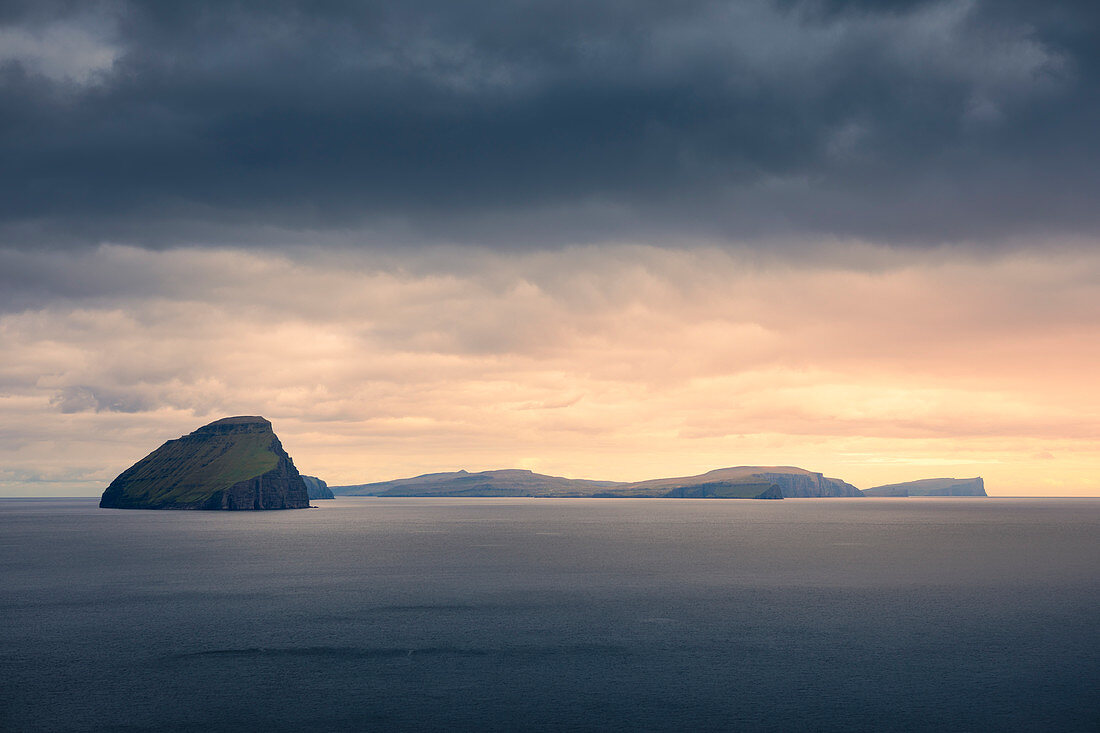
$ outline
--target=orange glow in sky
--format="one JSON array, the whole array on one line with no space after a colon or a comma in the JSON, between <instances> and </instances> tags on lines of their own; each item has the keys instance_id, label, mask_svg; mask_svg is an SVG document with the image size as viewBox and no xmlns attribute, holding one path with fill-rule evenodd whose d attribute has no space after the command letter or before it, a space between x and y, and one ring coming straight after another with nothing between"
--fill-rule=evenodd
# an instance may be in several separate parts
<instances>
[{"instance_id":1,"label":"orange glow in sky","mask_svg":"<svg viewBox=\"0 0 1100 733\"><path fill-rule=\"evenodd\" d=\"M84 257L88 277L107 272L152 284L140 292L8 313L0 319L4 411L16 437L0 444L0 492L9 495L95 495L119 472L163 442L227 414L261 414L269 418L301 471L343 485L445 470L518 467L566 477L638 480L746 464L799 465L864 487L919 478L984 476L990 495L1100 495L1100 257L1074 249L1040 259L1026 254L955 257L939 252L900 254L863 244L833 245L831 259L804 266L707 247L598 246L531 253L438 250L379 261L362 252L312 261L266 252L191 249L156 252L107 245ZM858 250L858 267L843 254Z\"/></svg>"}]
</instances>

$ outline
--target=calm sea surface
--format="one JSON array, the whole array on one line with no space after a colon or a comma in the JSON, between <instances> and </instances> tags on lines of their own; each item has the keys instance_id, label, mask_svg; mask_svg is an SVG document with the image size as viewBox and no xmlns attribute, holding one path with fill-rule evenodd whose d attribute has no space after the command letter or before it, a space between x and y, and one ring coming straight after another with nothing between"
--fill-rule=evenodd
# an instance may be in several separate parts
<instances>
[{"instance_id":1,"label":"calm sea surface","mask_svg":"<svg viewBox=\"0 0 1100 733\"><path fill-rule=\"evenodd\" d=\"M757 501L681 500L403 499L344 498L302 511L243 513L99 510L95 500L0 500L0 729L7 731L432 730L1100 731L1100 500L958 499L860 499Z\"/></svg>"}]
</instances>

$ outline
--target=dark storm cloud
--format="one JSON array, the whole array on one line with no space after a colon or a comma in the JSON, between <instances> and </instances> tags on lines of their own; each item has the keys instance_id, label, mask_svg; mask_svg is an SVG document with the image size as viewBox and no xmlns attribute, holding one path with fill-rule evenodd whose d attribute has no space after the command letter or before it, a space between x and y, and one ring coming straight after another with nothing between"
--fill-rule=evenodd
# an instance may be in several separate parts
<instances>
[{"instance_id":1,"label":"dark storm cloud","mask_svg":"<svg viewBox=\"0 0 1100 733\"><path fill-rule=\"evenodd\" d=\"M477 2L414 2L5 3L0 9L0 245L128 242L150 245L195 241L223 244L293 240L298 233L383 232L389 242L444 238L490 242L541 242L670 237L765 238L783 235L861 237L895 242L996 241L1009 237L1093 235L1100 224L1099 174L1100 70L1096 45L1100 14L1093 3L959 2Z\"/></svg>"}]
</instances>

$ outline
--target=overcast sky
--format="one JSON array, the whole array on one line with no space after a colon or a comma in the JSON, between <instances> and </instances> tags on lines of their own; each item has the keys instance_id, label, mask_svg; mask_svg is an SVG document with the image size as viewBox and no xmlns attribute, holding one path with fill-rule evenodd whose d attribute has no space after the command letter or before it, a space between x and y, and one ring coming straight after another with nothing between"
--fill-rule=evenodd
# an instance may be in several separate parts
<instances>
[{"instance_id":1,"label":"overcast sky","mask_svg":"<svg viewBox=\"0 0 1100 733\"><path fill-rule=\"evenodd\" d=\"M861 485L934 476L981 476L1000 494L1100 494L1100 134L1100 4L1092 2L938 1L702 2L60 2L0 2L0 495L90 495L160 443L230 413L270 418L300 469L338 485L440 470L521 467L582 478L641 479L751 463L796 464Z\"/></svg>"}]
</instances>

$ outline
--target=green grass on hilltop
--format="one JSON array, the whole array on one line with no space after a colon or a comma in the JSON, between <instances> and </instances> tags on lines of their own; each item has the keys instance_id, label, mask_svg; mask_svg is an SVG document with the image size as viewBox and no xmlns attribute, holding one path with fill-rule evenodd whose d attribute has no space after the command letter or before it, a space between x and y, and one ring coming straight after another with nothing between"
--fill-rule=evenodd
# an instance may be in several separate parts
<instances>
[{"instance_id":1,"label":"green grass on hilltop","mask_svg":"<svg viewBox=\"0 0 1100 733\"><path fill-rule=\"evenodd\" d=\"M279 458L272 449L275 438L271 431L222 435L193 435L168 442L130 468L116 479L109 491L116 490L129 502L137 502L145 505L176 506L200 503L217 492L275 469Z\"/></svg>"}]
</instances>

